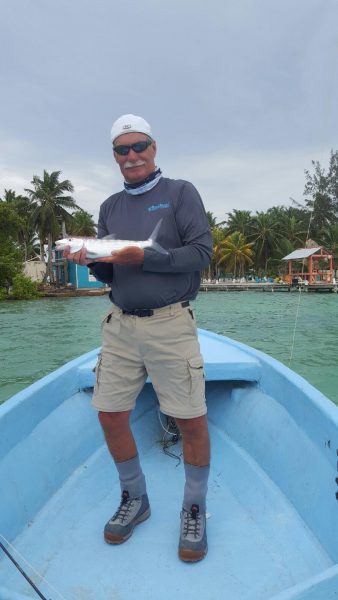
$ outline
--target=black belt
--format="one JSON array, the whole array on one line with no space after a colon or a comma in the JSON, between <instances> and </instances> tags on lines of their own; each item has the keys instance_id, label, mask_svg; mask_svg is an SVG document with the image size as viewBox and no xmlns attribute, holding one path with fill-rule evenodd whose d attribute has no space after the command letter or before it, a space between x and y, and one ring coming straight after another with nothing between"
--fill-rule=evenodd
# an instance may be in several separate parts
<instances>
[{"instance_id":1,"label":"black belt","mask_svg":"<svg viewBox=\"0 0 338 600\"><path fill-rule=\"evenodd\" d=\"M132 310L122 310L122 313L128 315L136 316L141 317L148 317L153 316L156 310L157 309L136 309ZM185 308L191 305L189 301L185 301L181 303L181 308Z\"/></svg>"}]
</instances>

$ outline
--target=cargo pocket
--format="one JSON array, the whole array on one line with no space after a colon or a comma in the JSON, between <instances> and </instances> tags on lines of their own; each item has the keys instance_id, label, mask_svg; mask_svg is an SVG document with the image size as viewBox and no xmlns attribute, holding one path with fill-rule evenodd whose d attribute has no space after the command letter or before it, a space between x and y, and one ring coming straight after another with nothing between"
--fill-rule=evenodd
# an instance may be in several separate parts
<instances>
[{"instance_id":1,"label":"cargo pocket","mask_svg":"<svg viewBox=\"0 0 338 600\"><path fill-rule=\"evenodd\" d=\"M191 404L197 406L204 402L205 394L205 380L203 358L199 355L188 359L188 364L190 379L190 394Z\"/></svg>"}]
</instances>

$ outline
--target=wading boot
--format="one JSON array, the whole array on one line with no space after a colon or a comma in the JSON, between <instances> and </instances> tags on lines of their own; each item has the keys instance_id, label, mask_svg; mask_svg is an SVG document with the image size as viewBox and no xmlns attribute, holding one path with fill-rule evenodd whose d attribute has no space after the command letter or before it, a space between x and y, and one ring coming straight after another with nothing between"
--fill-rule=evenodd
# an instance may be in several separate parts
<instances>
[{"instance_id":1,"label":"wading boot","mask_svg":"<svg viewBox=\"0 0 338 600\"><path fill-rule=\"evenodd\" d=\"M134 498L130 499L128 491L123 491L120 504L117 510L110 520L109 520L104 529L104 538L107 543L114 544L119 544L125 542L132 534L135 526L147 519L150 515L150 508L147 493L138 498Z\"/></svg>"},{"instance_id":2,"label":"wading boot","mask_svg":"<svg viewBox=\"0 0 338 600\"><path fill-rule=\"evenodd\" d=\"M181 516L181 524L179 546L179 558L186 562L196 562L204 558L207 552L206 518L205 513L200 513L198 504L192 504L190 511L182 509Z\"/></svg>"}]
</instances>

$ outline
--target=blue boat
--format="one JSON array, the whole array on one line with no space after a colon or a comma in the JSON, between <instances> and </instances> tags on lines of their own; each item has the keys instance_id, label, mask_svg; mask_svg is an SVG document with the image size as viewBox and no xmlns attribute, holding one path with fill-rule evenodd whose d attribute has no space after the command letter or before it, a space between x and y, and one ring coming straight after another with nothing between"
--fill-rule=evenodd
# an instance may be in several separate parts
<instances>
[{"instance_id":1,"label":"blue boat","mask_svg":"<svg viewBox=\"0 0 338 600\"><path fill-rule=\"evenodd\" d=\"M208 498L208 528L209 550L206 559L193 565L181 562L177 555L180 510L183 491L184 471L182 463L163 452L163 431L159 418L158 403L150 382L146 384L138 399L133 416L133 427L147 480L152 512L151 518L135 529L132 538L122 545L112 547L103 541L103 526L116 507L120 493L118 478L103 439L95 411L90 406L97 350L87 353L33 384L0 407L0 540L45 598L53 600L199 599L204 600L338 600L338 411L336 406L302 378L275 360L249 347L213 333L199 330L199 338L205 361L207 402L212 446L212 462ZM4 552L0 550L0 600L26 600L38 597L37 593ZM181 450L179 444L169 449L178 456Z\"/></svg>"}]
</instances>

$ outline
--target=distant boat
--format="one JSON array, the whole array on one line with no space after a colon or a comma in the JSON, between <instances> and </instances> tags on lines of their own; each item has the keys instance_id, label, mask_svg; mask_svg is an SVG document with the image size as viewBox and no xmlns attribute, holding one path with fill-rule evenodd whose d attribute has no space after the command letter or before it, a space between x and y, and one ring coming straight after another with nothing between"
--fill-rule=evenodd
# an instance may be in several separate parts
<instances>
[{"instance_id":1,"label":"distant boat","mask_svg":"<svg viewBox=\"0 0 338 600\"><path fill-rule=\"evenodd\" d=\"M213 333L200 330L199 337L206 368L206 388L212 447L212 462L208 499L208 527L209 551L205 560L193 565L181 562L177 555L180 510L184 476L183 464L164 454L160 441L163 435L158 416L158 402L149 381L138 398L133 418L133 426L147 480L152 510L151 518L136 529L131 539L119 546L107 545L103 539L103 526L117 506L120 492L117 476L104 442L95 412L90 406L97 350L83 355L25 389L0 407L0 541L23 569L44 597L53 600L131 600L184 600L332 600L338 598L338 408L302 378L275 360L253 349ZM4 553L0 550L0 599L11 600L39 598L36 592ZM178 445L169 449L178 454L182 451Z\"/></svg>"}]
</instances>

